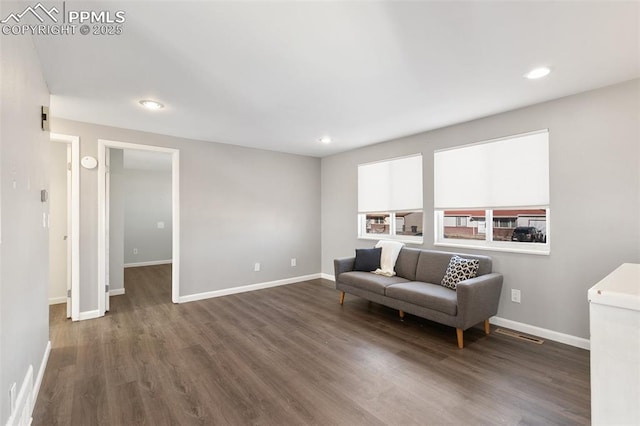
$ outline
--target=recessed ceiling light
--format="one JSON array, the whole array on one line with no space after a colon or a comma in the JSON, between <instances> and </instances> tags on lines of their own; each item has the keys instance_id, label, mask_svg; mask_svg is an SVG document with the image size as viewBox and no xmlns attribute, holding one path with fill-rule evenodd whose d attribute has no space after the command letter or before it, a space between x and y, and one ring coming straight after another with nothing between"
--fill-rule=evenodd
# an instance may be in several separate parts
<instances>
[{"instance_id":1,"label":"recessed ceiling light","mask_svg":"<svg viewBox=\"0 0 640 426\"><path fill-rule=\"evenodd\" d=\"M158 110L164 108L163 104L159 102L151 100L140 100L139 103L144 107L151 110Z\"/></svg>"},{"instance_id":2,"label":"recessed ceiling light","mask_svg":"<svg viewBox=\"0 0 640 426\"><path fill-rule=\"evenodd\" d=\"M525 78L530 79L538 79L547 76L551 71L551 69L547 67L540 67L533 69L524 75Z\"/></svg>"},{"instance_id":3,"label":"recessed ceiling light","mask_svg":"<svg viewBox=\"0 0 640 426\"><path fill-rule=\"evenodd\" d=\"M331 137L327 136L324 136L320 138L319 141L324 144L328 144L332 142L332 141Z\"/></svg>"}]
</instances>

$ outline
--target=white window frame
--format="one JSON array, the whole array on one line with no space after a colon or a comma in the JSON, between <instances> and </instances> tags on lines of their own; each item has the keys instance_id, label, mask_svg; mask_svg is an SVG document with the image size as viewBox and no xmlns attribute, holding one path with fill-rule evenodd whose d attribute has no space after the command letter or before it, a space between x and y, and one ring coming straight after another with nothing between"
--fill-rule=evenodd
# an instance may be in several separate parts
<instances>
[{"instance_id":1,"label":"white window frame","mask_svg":"<svg viewBox=\"0 0 640 426\"><path fill-rule=\"evenodd\" d=\"M379 240L383 239L388 240L392 240L414 244L422 244L424 240L424 236L399 235L396 234L396 213L403 213L409 211L396 211L390 212L380 212L358 213L358 238L366 240ZM367 233L366 230L366 216L372 214L389 215L390 219L389 230L389 234ZM423 216L422 225L423 235L424 235L425 223L424 216L424 210L412 210L409 212L421 212Z\"/></svg>"},{"instance_id":2,"label":"white window frame","mask_svg":"<svg viewBox=\"0 0 640 426\"><path fill-rule=\"evenodd\" d=\"M423 157L422 152L410 155L366 163L358 165L358 203L357 226L359 239L374 240L386 239L415 244L422 244L424 240L425 218L423 196L424 174ZM397 235L396 224L396 214L418 212L422 213L422 228L423 235L419 236L405 235ZM370 233L366 232L366 215L389 215L389 234ZM399 161L419 159L420 173L419 185L415 185L408 192L405 185L398 185L398 182L407 182L402 179L410 179L409 183L418 181L416 176L406 177L407 171L418 171L409 164L399 165ZM384 163L389 163L389 170L396 170L396 172L389 172L388 179L379 179L385 174ZM377 198L380 191L376 187L372 190L372 182L381 184L383 197ZM361 170L368 176L365 180L361 180ZM376 198L371 202L370 194L375 194ZM377 165L383 166L380 171L375 169ZM370 166L374 167L374 171L371 170Z\"/></svg>"},{"instance_id":3,"label":"white window frame","mask_svg":"<svg viewBox=\"0 0 640 426\"><path fill-rule=\"evenodd\" d=\"M450 239L444 238L444 210L436 210L434 213L434 224L435 246L474 249L496 251L541 255L550 255L551 228L550 211L549 206L538 206L531 209L545 209L546 213L546 243L529 242L493 241L493 209L485 209L485 223L486 227L485 240L480 240ZM494 210L504 210L502 208Z\"/></svg>"},{"instance_id":4,"label":"white window frame","mask_svg":"<svg viewBox=\"0 0 640 426\"><path fill-rule=\"evenodd\" d=\"M439 246L545 255L550 255L551 223L549 192L549 129L535 131L434 151L434 245ZM493 211L511 209L544 209L546 213L546 239L545 243L533 242L493 241L494 228ZM485 210L485 240L444 238L444 211ZM530 194L524 196L517 185L523 181L535 183ZM519 158L525 158L527 164L536 166L522 168ZM517 157L524 152L525 157ZM513 179L515 173L519 179ZM503 187L504 182L510 184Z\"/></svg>"}]
</instances>

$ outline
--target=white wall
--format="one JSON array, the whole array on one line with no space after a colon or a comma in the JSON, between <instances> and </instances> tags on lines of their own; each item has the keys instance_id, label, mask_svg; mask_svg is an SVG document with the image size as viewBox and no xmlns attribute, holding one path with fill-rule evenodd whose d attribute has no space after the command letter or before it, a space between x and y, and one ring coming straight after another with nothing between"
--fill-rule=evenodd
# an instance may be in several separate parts
<instances>
[{"instance_id":1,"label":"white wall","mask_svg":"<svg viewBox=\"0 0 640 426\"><path fill-rule=\"evenodd\" d=\"M186 139L53 118L51 131L80 136L80 155L97 156L97 140L104 139L180 149L181 268L180 273L181 296L194 294L318 273L320 268L320 160L315 158ZM80 249L82 256L80 271L80 312L98 309L97 278L97 169L91 170L81 169L81 214ZM253 272L254 262L262 263L262 272ZM292 268L289 261L293 257L297 257L297 267Z\"/></svg>"},{"instance_id":2,"label":"white wall","mask_svg":"<svg viewBox=\"0 0 640 426\"><path fill-rule=\"evenodd\" d=\"M38 59L31 38L27 36L1 36L0 78L0 204L0 396L0 424L5 424L10 414L9 389L12 383L17 383L18 391L31 364L37 376L47 346L49 333L48 288L48 230L43 225L43 214L48 214L49 208L48 203L40 203L40 190L48 187L50 135L40 129L40 107L49 105L49 92L42 75Z\"/></svg>"},{"instance_id":3,"label":"white wall","mask_svg":"<svg viewBox=\"0 0 640 426\"><path fill-rule=\"evenodd\" d=\"M172 172L146 170L124 169L124 180L126 189L124 195L124 265L144 262L163 261L172 260ZM164 228L158 228L158 222L164 223ZM137 248L137 255L133 250Z\"/></svg>"},{"instance_id":4,"label":"white wall","mask_svg":"<svg viewBox=\"0 0 640 426\"><path fill-rule=\"evenodd\" d=\"M504 274L504 283L498 315L504 318L583 338L589 338L587 290L621 263L640 261L640 79L564 98L541 104L328 157L322 159L322 272L333 275L333 258L353 255L355 247L371 247L374 242L357 239L357 164L422 152L423 156L425 227L425 248L433 248L433 150L546 128L550 131L550 191L552 239L551 254L547 256L465 250L459 251L489 254L494 259L494 270ZM512 287L522 291L522 304L513 304L509 297Z\"/></svg>"},{"instance_id":5,"label":"white wall","mask_svg":"<svg viewBox=\"0 0 640 426\"><path fill-rule=\"evenodd\" d=\"M67 151L68 145L64 143L51 142L49 194L50 216L49 249L49 297L50 303L61 303L66 300L67 286L67 241L64 237L68 235L67 226Z\"/></svg>"},{"instance_id":6,"label":"white wall","mask_svg":"<svg viewBox=\"0 0 640 426\"><path fill-rule=\"evenodd\" d=\"M109 149L110 161L110 171L109 175L110 183L110 189L109 200L110 204L109 217L109 284L110 291L124 289L124 201L126 189L126 185L123 167L123 150L115 149Z\"/></svg>"}]
</instances>

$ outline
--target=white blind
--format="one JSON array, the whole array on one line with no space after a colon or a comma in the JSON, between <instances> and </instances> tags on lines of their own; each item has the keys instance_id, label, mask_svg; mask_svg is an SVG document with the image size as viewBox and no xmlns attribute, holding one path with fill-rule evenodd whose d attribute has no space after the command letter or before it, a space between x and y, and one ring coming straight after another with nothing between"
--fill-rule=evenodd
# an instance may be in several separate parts
<instances>
[{"instance_id":1,"label":"white blind","mask_svg":"<svg viewBox=\"0 0 640 426\"><path fill-rule=\"evenodd\" d=\"M423 206L423 199L422 154L413 156L366 164L358 165L358 209L359 213L411 210L421 210Z\"/></svg>"},{"instance_id":2,"label":"white blind","mask_svg":"<svg viewBox=\"0 0 640 426\"><path fill-rule=\"evenodd\" d=\"M519 135L499 140L463 146L451 149L436 151L434 155L434 208L439 209L520 207L545 206L549 204L549 159L548 130Z\"/></svg>"}]
</instances>

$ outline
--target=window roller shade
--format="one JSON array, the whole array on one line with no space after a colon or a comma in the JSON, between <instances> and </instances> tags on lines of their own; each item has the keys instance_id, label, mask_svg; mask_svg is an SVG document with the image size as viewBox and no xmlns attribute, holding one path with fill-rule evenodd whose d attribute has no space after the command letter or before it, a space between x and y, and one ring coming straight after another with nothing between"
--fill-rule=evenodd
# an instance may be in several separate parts
<instances>
[{"instance_id":1,"label":"window roller shade","mask_svg":"<svg viewBox=\"0 0 640 426\"><path fill-rule=\"evenodd\" d=\"M358 165L358 211L361 213L412 210L422 210L423 206L422 167L422 155L413 156L373 163Z\"/></svg>"},{"instance_id":2,"label":"window roller shade","mask_svg":"<svg viewBox=\"0 0 640 426\"><path fill-rule=\"evenodd\" d=\"M548 130L521 135L490 142L486 142L434 152L434 209L453 209L545 206L549 204L549 159Z\"/></svg>"}]
</instances>

